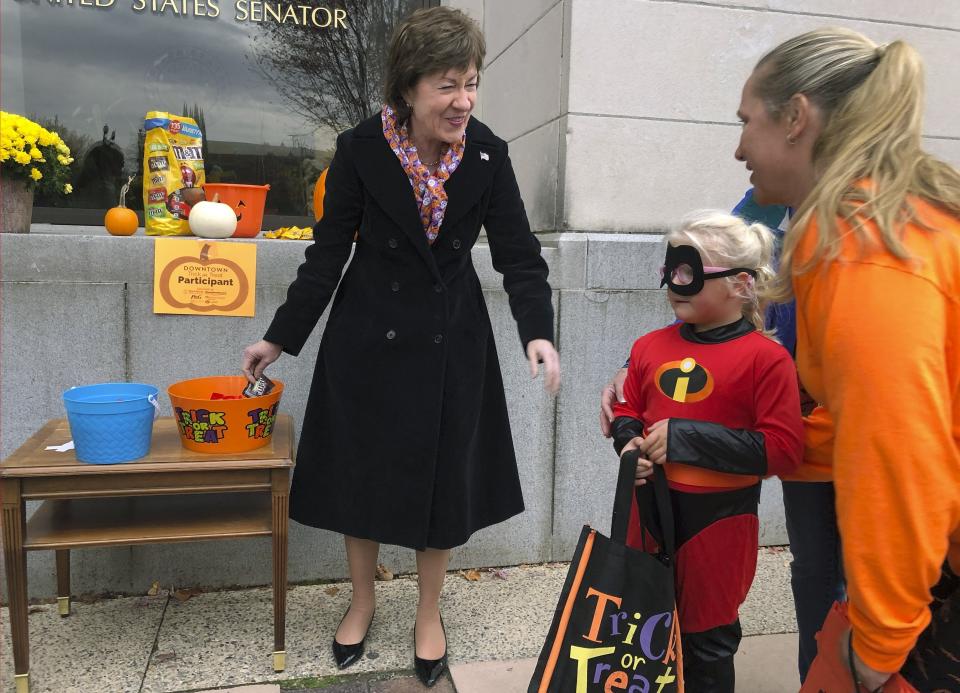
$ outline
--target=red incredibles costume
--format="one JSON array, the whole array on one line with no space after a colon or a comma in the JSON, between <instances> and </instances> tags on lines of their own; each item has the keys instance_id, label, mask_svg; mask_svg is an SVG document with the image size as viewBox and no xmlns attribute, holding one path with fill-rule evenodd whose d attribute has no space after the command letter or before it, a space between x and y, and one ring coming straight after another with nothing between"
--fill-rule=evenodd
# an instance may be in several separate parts
<instances>
[{"instance_id":1,"label":"red incredibles costume","mask_svg":"<svg viewBox=\"0 0 960 693\"><path fill-rule=\"evenodd\" d=\"M796 368L786 348L761 334L745 319L700 333L690 324L675 324L644 335L633 346L623 393L626 401L614 407L613 441L618 455L627 442L660 420L669 419L666 471L671 490L677 537L675 576L683 650L685 684L689 693L735 691L733 661L741 636L738 609L746 597L755 574L758 546L758 509L761 478L791 472L802 460L803 438ZM627 542L637 548L652 548L635 516ZM643 508L644 516L653 509Z\"/></svg>"}]
</instances>

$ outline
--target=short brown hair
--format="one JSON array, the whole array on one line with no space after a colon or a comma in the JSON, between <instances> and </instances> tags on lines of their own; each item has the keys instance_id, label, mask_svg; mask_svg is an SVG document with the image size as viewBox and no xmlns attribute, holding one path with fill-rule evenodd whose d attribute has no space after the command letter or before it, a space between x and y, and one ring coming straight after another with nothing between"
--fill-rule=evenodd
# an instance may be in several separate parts
<instances>
[{"instance_id":1,"label":"short brown hair","mask_svg":"<svg viewBox=\"0 0 960 693\"><path fill-rule=\"evenodd\" d=\"M392 39L385 73L384 102L393 108L400 122L406 121L410 115L410 110L405 103L403 94L413 88L424 75L451 69L466 70L472 66L481 71L486 50L484 36L477 23L460 10L444 6L416 10L397 27Z\"/></svg>"}]
</instances>

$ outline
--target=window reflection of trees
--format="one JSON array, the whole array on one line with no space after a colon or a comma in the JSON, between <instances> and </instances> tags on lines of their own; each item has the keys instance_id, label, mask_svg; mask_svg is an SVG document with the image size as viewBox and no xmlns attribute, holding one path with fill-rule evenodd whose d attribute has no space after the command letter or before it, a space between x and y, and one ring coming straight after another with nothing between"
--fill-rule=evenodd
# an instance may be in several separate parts
<instances>
[{"instance_id":1,"label":"window reflection of trees","mask_svg":"<svg viewBox=\"0 0 960 693\"><path fill-rule=\"evenodd\" d=\"M294 24L263 22L260 26L260 34L254 38L253 58L259 70L271 82L290 109L310 122L339 132L359 122L380 108L384 63L393 29L411 10L429 3L422 0L339 0L335 2L309 0L305 5L344 8L347 13L346 29L309 31Z\"/></svg>"},{"instance_id":2,"label":"window reflection of trees","mask_svg":"<svg viewBox=\"0 0 960 693\"><path fill-rule=\"evenodd\" d=\"M27 115L43 127L59 134L64 143L69 147L75 163L71 168L71 179L69 180L75 191L75 199L79 186L79 179L82 163L96 143L95 139L89 135L78 132L67 127L55 114L53 118L43 117L32 113ZM38 191L35 195L34 206L54 206L64 199L58 195L47 195ZM104 128L110 129L105 124ZM103 136L106 138L106 131Z\"/></svg>"},{"instance_id":3,"label":"window reflection of trees","mask_svg":"<svg viewBox=\"0 0 960 693\"><path fill-rule=\"evenodd\" d=\"M142 116L149 110L165 110L196 119L204 135L203 146L208 182L270 184L264 228L305 223L311 218L314 181L333 155L331 134L344 130L380 108L383 66L393 29L403 17L418 7L439 4L439 0L299 0L298 5L346 10L346 28L319 28L288 22L265 21L248 25L244 41L236 43L236 53L247 55L246 68L259 76L248 83L238 82L233 70L225 82L218 68L228 59L188 39L182 47L154 56L155 42L146 42L143 53L136 56L122 95L115 102L49 103L33 118L62 135L76 158L71 177L73 195L35 198L34 221L45 223L100 225L104 209L117 205L120 187L130 174L142 174L143 150ZM262 141L254 134L234 135L225 121L242 117L222 102L238 93L248 96L251 106L261 102L265 111L276 113L286 110L295 118L284 124L281 141ZM57 36L70 30L71 21L45 4L22 20L24 37ZM96 66L117 56L86 47L79 53L61 56L65 65L73 61ZM50 76L38 68L23 67L25 84L47 94L56 93L43 86ZM126 195L126 204L139 212L143 209L142 179L138 176ZM76 73L74 83L96 78L96 69ZM168 25L167 17L146 17L158 30ZM30 115L31 101L39 101L29 91L23 109ZM113 13L111 22L125 21L125 15ZM272 84L277 96L263 92ZM207 66L197 74L196 65Z\"/></svg>"}]
</instances>

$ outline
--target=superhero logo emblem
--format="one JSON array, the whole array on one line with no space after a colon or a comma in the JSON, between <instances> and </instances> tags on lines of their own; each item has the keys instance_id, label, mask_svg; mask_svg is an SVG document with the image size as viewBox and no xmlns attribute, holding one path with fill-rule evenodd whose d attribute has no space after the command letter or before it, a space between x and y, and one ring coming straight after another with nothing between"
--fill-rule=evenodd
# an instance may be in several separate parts
<instances>
[{"instance_id":1,"label":"superhero logo emblem","mask_svg":"<svg viewBox=\"0 0 960 693\"><path fill-rule=\"evenodd\" d=\"M678 361L673 361L662 364L657 370L654 378L657 389L668 398L681 403L693 403L701 401L710 396L714 387L714 380L712 374L692 358L688 357Z\"/></svg>"}]
</instances>

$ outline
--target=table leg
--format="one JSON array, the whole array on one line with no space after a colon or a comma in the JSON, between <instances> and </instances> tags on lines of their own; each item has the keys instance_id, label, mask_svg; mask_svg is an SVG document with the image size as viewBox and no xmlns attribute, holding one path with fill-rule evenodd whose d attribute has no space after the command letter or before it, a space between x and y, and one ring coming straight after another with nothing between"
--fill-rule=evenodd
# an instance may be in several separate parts
<instances>
[{"instance_id":1,"label":"table leg","mask_svg":"<svg viewBox=\"0 0 960 693\"><path fill-rule=\"evenodd\" d=\"M273 569L274 640L273 665L275 671L279 672L285 669L286 662L285 639L285 626L287 567L287 545L289 493L289 469L274 469L272 473L272 516L273 522L272 545Z\"/></svg>"},{"instance_id":2,"label":"table leg","mask_svg":"<svg viewBox=\"0 0 960 693\"><path fill-rule=\"evenodd\" d=\"M71 593L70 584L70 552L68 548L63 550L56 550L56 564L58 599L58 609L60 617L67 617L70 613L70 597Z\"/></svg>"},{"instance_id":3,"label":"table leg","mask_svg":"<svg viewBox=\"0 0 960 693\"><path fill-rule=\"evenodd\" d=\"M25 505L21 496L20 483L17 479L0 480L0 498L2 498L2 518L3 548L8 590L8 596L14 663L16 693L27 693L29 689L29 649L26 558L26 553L23 546L25 523Z\"/></svg>"}]
</instances>

